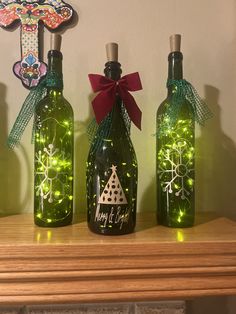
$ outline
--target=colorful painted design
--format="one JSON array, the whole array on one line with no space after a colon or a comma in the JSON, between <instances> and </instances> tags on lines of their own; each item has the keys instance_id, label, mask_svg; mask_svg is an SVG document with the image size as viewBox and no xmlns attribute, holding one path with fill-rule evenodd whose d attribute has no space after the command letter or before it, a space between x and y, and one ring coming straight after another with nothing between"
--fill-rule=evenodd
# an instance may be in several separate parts
<instances>
[{"instance_id":1,"label":"colorful painted design","mask_svg":"<svg viewBox=\"0 0 236 314\"><path fill-rule=\"evenodd\" d=\"M12 25L15 21L20 21L21 25L21 53L22 51L21 61L15 63L13 70L14 70L15 75L21 79L24 86L31 88L37 85L41 79L46 75L47 68L45 63L39 60L39 40L38 31L39 33L38 25L40 20L50 29L57 29L62 23L70 20L73 14L73 10L71 6L68 5L61 0L0 0L0 26L5 27Z\"/></svg>"}]
</instances>

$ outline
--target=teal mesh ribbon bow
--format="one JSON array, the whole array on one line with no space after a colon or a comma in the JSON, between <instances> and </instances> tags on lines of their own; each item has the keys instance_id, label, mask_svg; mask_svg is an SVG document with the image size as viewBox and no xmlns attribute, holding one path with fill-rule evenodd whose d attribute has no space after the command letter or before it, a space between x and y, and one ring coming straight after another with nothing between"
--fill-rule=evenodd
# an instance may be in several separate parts
<instances>
[{"instance_id":1,"label":"teal mesh ribbon bow","mask_svg":"<svg viewBox=\"0 0 236 314\"><path fill-rule=\"evenodd\" d=\"M170 105L167 109L166 116L168 116L168 128L172 127L176 123L180 111L182 106L185 102L186 99L192 108L193 112L193 117L196 122L203 126L206 120L214 116L204 101L201 99L196 90L189 82L183 79L177 80L167 80L167 88L172 87L173 93L171 99ZM161 134L165 133L167 126L163 123L157 130L157 135L161 135Z\"/></svg>"},{"instance_id":2,"label":"teal mesh ribbon bow","mask_svg":"<svg viewBox=\"0 0 236 314\"><path fill-rule=\"evenodd\" d=\"M34 114L37 104L46 96L47 90L50 87L59 89L63 89L63 81L61 75L59 76L55 71L49 71L45 79L40 82L37 87L33 88L30 92L26 98L18 115L8 137L7 143L8 147L13 149L20 141L22 135L24 131L30 120ZM33 133L34 131L34 125L33 127Z\"/></svg>"}]
</instances>

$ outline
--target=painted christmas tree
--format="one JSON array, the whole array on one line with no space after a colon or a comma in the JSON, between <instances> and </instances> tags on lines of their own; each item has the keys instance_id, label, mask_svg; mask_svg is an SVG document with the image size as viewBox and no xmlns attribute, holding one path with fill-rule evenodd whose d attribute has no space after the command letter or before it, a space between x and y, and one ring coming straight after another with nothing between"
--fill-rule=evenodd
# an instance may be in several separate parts
<instances>
[{"instance_id":1,"label":"painted christmas tree","mask_svg":"<svg viewBox=\"0 0 236 314\"><path fill-rule=\"evenodd\" d=\"M101 204L108 204L115 205L126 204L128 203L118 177L116 171L117 166L112 165L111 169L112 173L100 197L98 203Z\"/></svg>"}]
</instances>

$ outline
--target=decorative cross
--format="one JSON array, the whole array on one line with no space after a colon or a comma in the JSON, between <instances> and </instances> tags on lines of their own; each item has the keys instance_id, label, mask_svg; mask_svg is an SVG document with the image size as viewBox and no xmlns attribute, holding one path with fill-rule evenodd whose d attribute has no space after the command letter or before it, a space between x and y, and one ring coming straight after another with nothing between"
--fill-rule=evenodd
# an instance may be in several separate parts
<instances>
[{"instance_id":1,"label":"decorative cross","mask_svg":"<svg viewBox=\"0 0 236 314\"><path fill-rule=\"evenodd\" d=\"M39 22L41 21L50 29L54 30L64 22L69 21L73 15L73 11L72 7L68 5L61 0L0 0L0 26L4 27L8 27L18 20L21 24L21 61L16 62L14 65L13 70L15 74L22 82L25 87L30 88L37 86L42 77L46 76L47 68L45 63L39 60Z\"/></svg>"}]
</instances>

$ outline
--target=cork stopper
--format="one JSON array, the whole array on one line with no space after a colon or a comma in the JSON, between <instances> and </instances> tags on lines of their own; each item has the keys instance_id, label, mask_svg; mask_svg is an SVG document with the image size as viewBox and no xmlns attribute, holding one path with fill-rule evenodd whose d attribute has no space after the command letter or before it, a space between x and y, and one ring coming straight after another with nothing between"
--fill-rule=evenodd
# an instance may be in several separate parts
<instances>
[{"instance_id":1,"label":"cork stopper","mask_svg":"<svg viewBox=\"0 0 236 314\"><path fill-rule=\"evenodd\" d=\"M179 51L180 53L181 41L181 35L179 34L173 34L175 35L171 35L170 38L170 48L171 52L174 52Z\"/></svg>"},{"instance_id":2,"label":"cork stopper","mask_svg":"<svg viewBox=\"0 0 236 314\"><path fill-rule=\"evenodd\" d=\"M118 44L116 43L108 43L107 45L106 43L106 48L107 60L108 62L112 62L113 61L118 62Z\"/></svg>"},{"instance_id":3,"label":"cork stopper","mask_svg":"<svg viewBox=\"0 0 236 314\"><path fill-rule=\"evenodd\" d=\"M55 50L59 51L61 50L61 46L62 36L58 34L51 34L50 41L50 50Z\"/></svg>"}]
</instances>

